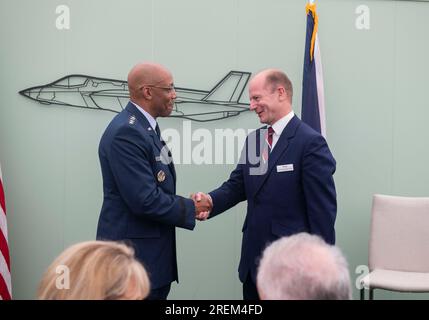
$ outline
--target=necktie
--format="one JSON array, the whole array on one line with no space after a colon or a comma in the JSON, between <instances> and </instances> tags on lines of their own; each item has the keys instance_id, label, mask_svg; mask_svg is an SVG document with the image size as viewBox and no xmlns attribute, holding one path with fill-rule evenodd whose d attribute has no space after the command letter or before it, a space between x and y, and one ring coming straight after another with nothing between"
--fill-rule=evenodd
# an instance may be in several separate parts
<instances>
[{"instance_id":1,"label":"necktie","mask_svg":"<svg viewBox=\"0 0 429 320\"><path fill-rule=\"evenodd\" d=\"M159 124L157 124L155 130L160 140L160 141L164 148L165 147L168 152L168 155L171 159L171 155L172 156L170 151L164 140L162 139L160 129Z\"/></svg>"},{"instance_id":2,"label":"necktie","mask_svg":"<svg viewBox=\"0 0 429 320\"><path fill-rule=\"evenodd\" d=\"M163 141L161 137L161 134L159 124L156 124L156 126L155 130L158 136L161 141L162 143Z\"/></svg>"},{"instance_id":3,"label":"necktie","mask_svg":"<svg viewBox=\"0 0 429 320\"><path fill-rule=\"evenodd\" d=\"M269 127L265 136L265 139L267 146L263 152L262 156L265 163L266 161L267 163L269 154L271 152L272 148L273 137L274 131L272 127Z\"/></svg>"},{"instance_id":4,"label":"necktie","mask_svg":"<svg viewBox=\"0 0 429 320\"><path fill-rule=\"evenodd\" d=\"M272 127L269 127L268 130L267 138L267 142L269 147L269 152L271 152L272 148L273 137L274 131Z\"/></svg>"}]
</instances>

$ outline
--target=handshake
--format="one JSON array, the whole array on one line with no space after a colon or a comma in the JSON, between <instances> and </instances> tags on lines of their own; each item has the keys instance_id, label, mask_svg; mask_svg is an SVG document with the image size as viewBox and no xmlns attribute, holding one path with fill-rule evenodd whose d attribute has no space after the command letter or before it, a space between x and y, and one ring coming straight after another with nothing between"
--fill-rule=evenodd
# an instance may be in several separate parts
<instances>
[{"instance_id":1,"label":"handshake","mask_svg":"<svg viewBox=\"0 0 429 320\"><path fill-rule=\"evenodd\" d=\"M190 198L194 201L195 207L195 218L198 220L202 221L207 219L208 218L213 207L213 203L210 195L200 192L196 192L198 193L191 194Z\"/></svg>"}]
</instances>

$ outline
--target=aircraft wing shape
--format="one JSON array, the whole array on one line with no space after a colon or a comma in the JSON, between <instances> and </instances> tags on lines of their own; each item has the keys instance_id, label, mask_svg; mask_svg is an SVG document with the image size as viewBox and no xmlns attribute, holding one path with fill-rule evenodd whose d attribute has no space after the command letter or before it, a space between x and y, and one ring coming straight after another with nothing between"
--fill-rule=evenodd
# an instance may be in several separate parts
<instances>
[{"instance_id":1,"label":"aircraft wing shape","mask_svg":"<svg viewBox=\"0 0 429 320\"><path fill-rule=\"evenodd\" d=\"M60 105L87 109L102 110L120 113L129 101L128 85L126 81L96 77L78 74L73 74L61 78L49 84L31 87L18 92L25 97L43 104L52 105ZM249 103L241 102L243 93L252 73L240 71L231 71L209 91L176 87L177 98L171 117L182 118L202 122L218 120L232 117L249 110Z\"/></svg>"}]
</instances>

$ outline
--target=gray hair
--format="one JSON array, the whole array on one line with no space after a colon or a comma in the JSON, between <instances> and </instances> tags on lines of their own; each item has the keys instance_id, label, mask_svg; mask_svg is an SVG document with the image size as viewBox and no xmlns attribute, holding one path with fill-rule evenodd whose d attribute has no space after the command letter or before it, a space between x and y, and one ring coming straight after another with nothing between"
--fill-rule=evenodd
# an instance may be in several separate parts
<instances>
[{"instance_id":1,"label":"gray hair","mask_svg":"<svg viewBox=\"0 0 429 320\"><path fill-rule=\"evenodd\" d=\"M257 286L261 298L272 300L347 300L352 298L351 284L347 261L338 247L327 244L323 239L318 236L305 233L301 233L288 237L282 238L274 242L265 249L259 266L257 278Z\"/></svg>"}]
</instances>

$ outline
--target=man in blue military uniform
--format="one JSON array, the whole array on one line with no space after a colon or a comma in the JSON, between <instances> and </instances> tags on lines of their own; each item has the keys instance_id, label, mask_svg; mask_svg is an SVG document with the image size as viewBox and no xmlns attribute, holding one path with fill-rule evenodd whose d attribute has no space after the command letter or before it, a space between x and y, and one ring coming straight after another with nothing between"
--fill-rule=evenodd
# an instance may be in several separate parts
<instances>
[{"instance_id":1,"label":"man in blue military uniform","mask_svg":"<svg viewBox=\"0 0 429 320\"><path fill-rule=\"evenodd\" d=\"M164 66L152 63L142 63L133 67L128 76L128 82L130 101L123 111L112 120L102 136L99 147L99 156L103 179L104 199L98 223L97 240L120 240L132 243L136 251L136 256L144 264L150 276L151 292L148 299L166 299L172 282L178 280L176 252L175 226L192 230L195 225L196 212L208 210L208 203L203 201L198 202L176 195L176 174L170 152L161 137L159 126L155 120L159 117L165 117L171 114L176 96L172 75Z\"/></svg>"}]
</instances>

